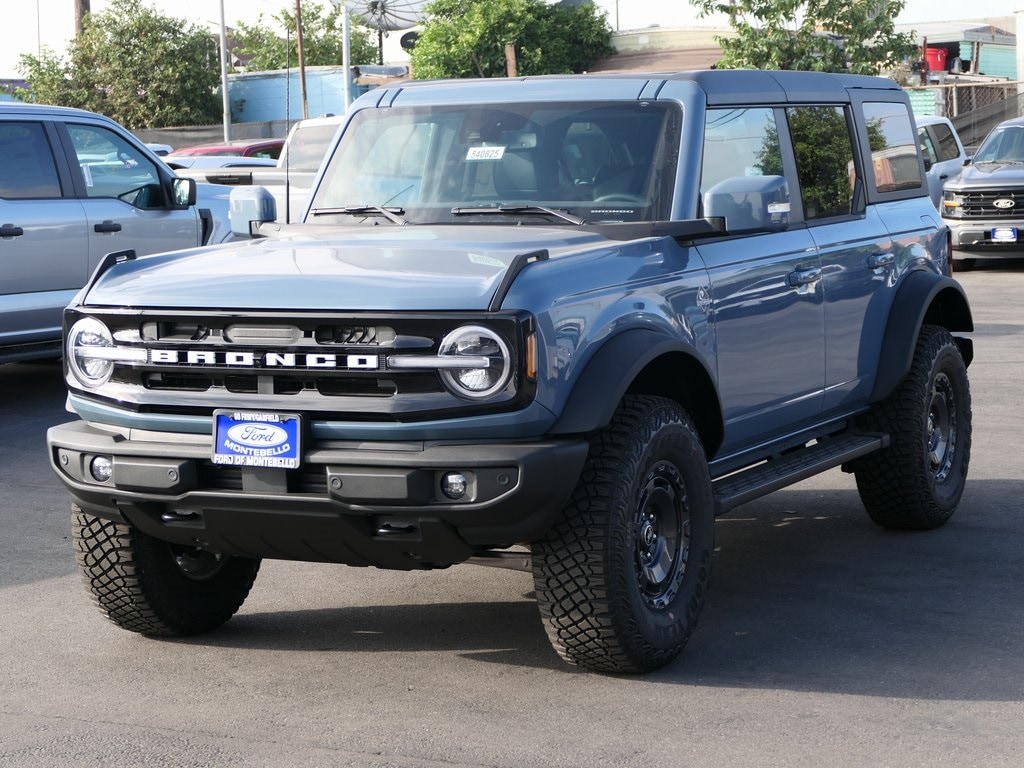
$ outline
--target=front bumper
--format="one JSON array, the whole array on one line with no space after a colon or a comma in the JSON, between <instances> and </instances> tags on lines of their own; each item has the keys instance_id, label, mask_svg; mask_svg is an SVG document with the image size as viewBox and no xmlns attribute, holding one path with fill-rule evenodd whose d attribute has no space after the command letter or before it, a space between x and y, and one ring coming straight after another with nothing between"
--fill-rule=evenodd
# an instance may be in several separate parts
<instances>
[{"instance_id":1,"label":"front bumper","mask_svg":"<svg viewBox=\"0 0 1024 768\"><path fill-rule=\"evenodd\" d=\"M211 464L211 436L121 429L104 430L80 421L54 426L47 432L51 465L78 505L91 514L128 523L156 538L233 555L367 565L403 570L446 566L467 559L479 550L530 541L544 534L573 491L589 450L584 439L519 442L315 442L304 452L302 468L294 470L230 467ZM439 477L448 470L462 472L469 480L466 496L456 502L443 496ZM113 475L102 483L93 478L88 467L97 455L112 459Z\"/></svg>"},{"instance_id":2,"label":"front bumper","mask_svg":"<svg viewBox=\"0 0 1024 768\"><path fill-rule=\"evenodd\" d=\"M952 236L952 246L955 251L983 258L1018 257L1024 254L1024 219L966 219L942 218L949 225ZM993 230L1016 229L1017 236L1015 241L1001 242L993 239Z\"/></svg>"}]
</instances>

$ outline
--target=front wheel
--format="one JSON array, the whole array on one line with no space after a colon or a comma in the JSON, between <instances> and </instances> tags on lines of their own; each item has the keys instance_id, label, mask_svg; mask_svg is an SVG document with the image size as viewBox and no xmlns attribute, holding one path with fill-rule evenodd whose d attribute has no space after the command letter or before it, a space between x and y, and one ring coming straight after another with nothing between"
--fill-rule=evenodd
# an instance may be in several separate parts
<instances>
[{"instance_id":1,"label":"front wheel","mask_svg":"<svg viewBox=\"0 0 1024 768\"><path fill-rule=\"evenodd\" d=\"M93 516L73 506L72 531L77 563L98 607L113 622L124 629L152 636L179 636L199 634L223 625L239 608L247 596L259 570L260 560L222 555L192 547L172 544L153 538L131 526Z\"/></svg>"},{"instance_id":2,"label":"front wheel","mask_svg":"<svg viewBox=\"0 0 1024 768\"><path fill-rule=\"evenodd\" d=\"M955 341L946 329L938 326L924 326L919 336L910 370L897 390L868 414L865 423L867 429L888 432L891 438L890 447L858 460L854 470L858 491L868 513L874 522L886 528L926 530L942 526L955 511L965 487L971 448L971 399L966 367Z\"/></svg>"},{"instance_id":3,"label":"front wheel","mask_svg":"<svg viewBox=\"0 0 1024 768\"><path fill-rule=\"evenodd\" d=\"M532 545L534 583L538 604L550 642L565 661L597 671L627 673L648 671L667 664L678 655L694 630L708 588L713 548L714 510L711 485L704 449L688 415L673 401L656 397L626 397L608 427L592 437L589 458L576 488L560 519L544 539Z\"/></svg>"}]
</instances>

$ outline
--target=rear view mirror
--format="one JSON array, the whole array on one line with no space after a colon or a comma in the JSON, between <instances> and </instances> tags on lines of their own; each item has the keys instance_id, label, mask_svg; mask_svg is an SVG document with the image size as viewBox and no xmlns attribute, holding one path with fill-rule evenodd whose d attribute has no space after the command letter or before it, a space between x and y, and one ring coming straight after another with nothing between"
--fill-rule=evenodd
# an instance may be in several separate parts
<instances>
[{"instance_id":1,"label":"rear view mirror","mask_svg":"<svg viewBox=\"0 0 1024 768\"><path fill-rule=\"evenodd\" d=\"M197 197L197 189L195 180L190 178L175 178L172 183L172 207L176 209L185 209L195 205Z\"/></svg>"},{"instance_id":2,"label":"rear view mirror","mask_svg":"<svg viewBox=\"0 0 1024 768\"><path fill-rule=\"evenodd\" d=\"M750 231L778 231L789 225L790 199L787 182L783 176L769 175L765 176L745 176L728 178L711 187L703 195L704 215L709 218L720 217L725 218L727 232Z\"/></svg>"},{"instance_id":3,"label":"rear view mirror","mask_svg":"<svg viewBox=\"0 0 1024 768\"><path fill-rule=\"evenodd\" d=\"M276 217L276 202L272 194L262 186L245 186L233 188L230 193L229 204L229 216L232 233L239 238L250 238L254 236L255 227L262 223L274 221Z\"/></svg>"}]
</instances>

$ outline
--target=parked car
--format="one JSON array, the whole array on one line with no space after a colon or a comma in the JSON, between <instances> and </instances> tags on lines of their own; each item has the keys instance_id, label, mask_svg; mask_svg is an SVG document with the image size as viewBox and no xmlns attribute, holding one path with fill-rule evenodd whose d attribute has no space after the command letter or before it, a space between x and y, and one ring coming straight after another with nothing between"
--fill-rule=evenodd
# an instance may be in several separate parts
<instances>
[{"instance_id":1,"label":"parked car","mask_svg":"<svg viewBox=\"0 0 1024 768\"><path fill-rule=\"evenodd\" d=\"M197 634L223 625L244 602L265 557L409 570L443 569L464 562L528 569L547 636L566 662L605 672L643 672L671 662L693 633L711 582L716 515L833 467L851 471L869 518L885 528L925 530L942 526L957 509L967 478L971 439L971 312L963 288L949 275L948 232L930 201L908 95L890 79L825 73L720 70L704 72L423 81L378 89L357 100L331 142L300 223L278 223L273 196L256 186L232 188L232 229L247 242L121 261L98 272L65 313L68 404L81 419L48 430L51 466L72 495L72 537L80 568L98 607L122 629L158 636Z\"/></svg>"},{"instance_id":2,"label":"parked car","mask_svg":"<svg viewBox=\"0 0 1024 768\"><path fill-rule=\"evenodd\" d=\"M159 156L165 156L173 152L173 148L170 144L147 142L146 146Z\"/></svg>"},{"instance_id":3,"label":"parked car","mask_svg":"<svg viewBox=\"0 0 1024 768\"><path fill-rule=\"evenodd\" d=\"M1015 118L1000 123L990 132L957 179L946 183L941 211L952 232L953 254L961 268L970 268L978 258L1024 257L1024 118Z\"/></svg>"},{"instance_id":4,"label":"parked car","mask_svg":"<svg viewBox=\"0 0 1024 768\"><path fill-rule=\"evenodd\" d=\"M236 156L261 158L277 160L284 145L284 138L275 138L273 139L243 140L232 141L228 143L207 144L184 147L176 149L173 154L177 156L210 155L215 156Z\"/></svg>"},{"instance_id":5,"label":"parked car","mask_svg":"<svg viewBox=\"0 0 1024 768\"><path fill-rule=\"evenodd\" d=\"M144 255L232 239L228 222L228 198L223 187L178 178L150 149L117 123L101 115L74 109L7 102L0 103L0 254L0 362L60 355L61 312L108 253Z\"/></svg>"},{"instance_id":6,"label":"parked car","mask_svg":"<svg viewBox=\"0 0 1024 768\"><path fill-rule=\"evenodd\" d=\"M174 170L240 168L267 167L276 167L278 161L273 159L250 156L218 155L181 155L173 153L161 158Z\"/></svg>"},{"instance_id":7,"label":"parked car","mask_svg":"<svg viewBox=\"0 0 1024 768\"><path fill-rule=\"evenodd\" d=\"M201 181L235 186L246 185L256 185L264 187L274 196L279 217L284 222L300 221L305 210L311 185L324 159L326 150L344 120L343 116L329 115L297 121L291 128L275 168L209 170L205 168L181 167L182 157L177 155L172 159L180 173Z\"/></svg>"},{"instance_id":8,"label":"parked car","mask_svg":"<svg viewBox=\"0 0 1024 768\"><path fill-rule=\"evenodd\" d=\"M936 115L915 117L920 147L928 180L930 196L937 209L941 207L942 195L945 183L959 175L968 157L956 129L947 117Z\"/></svg>"}]
</instances>

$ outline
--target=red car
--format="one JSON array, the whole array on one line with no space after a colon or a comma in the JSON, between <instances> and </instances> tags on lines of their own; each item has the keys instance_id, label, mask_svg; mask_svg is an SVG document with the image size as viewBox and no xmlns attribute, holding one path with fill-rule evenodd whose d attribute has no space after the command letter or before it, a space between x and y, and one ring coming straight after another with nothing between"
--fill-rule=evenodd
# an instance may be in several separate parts
<instances>
[{"instance_id":1,"label":"red car","mask_svg":"<svg viewBox=\"0 0 1024 768\"><path fill-rule=\"evenodd\" d=\"M211 155L220 156L238 156L277 159L284 145L284 138L274 139L242 140L219 144L206 144L176 149L173 154L180 156Z\"/></svg>"}]
</instances>

